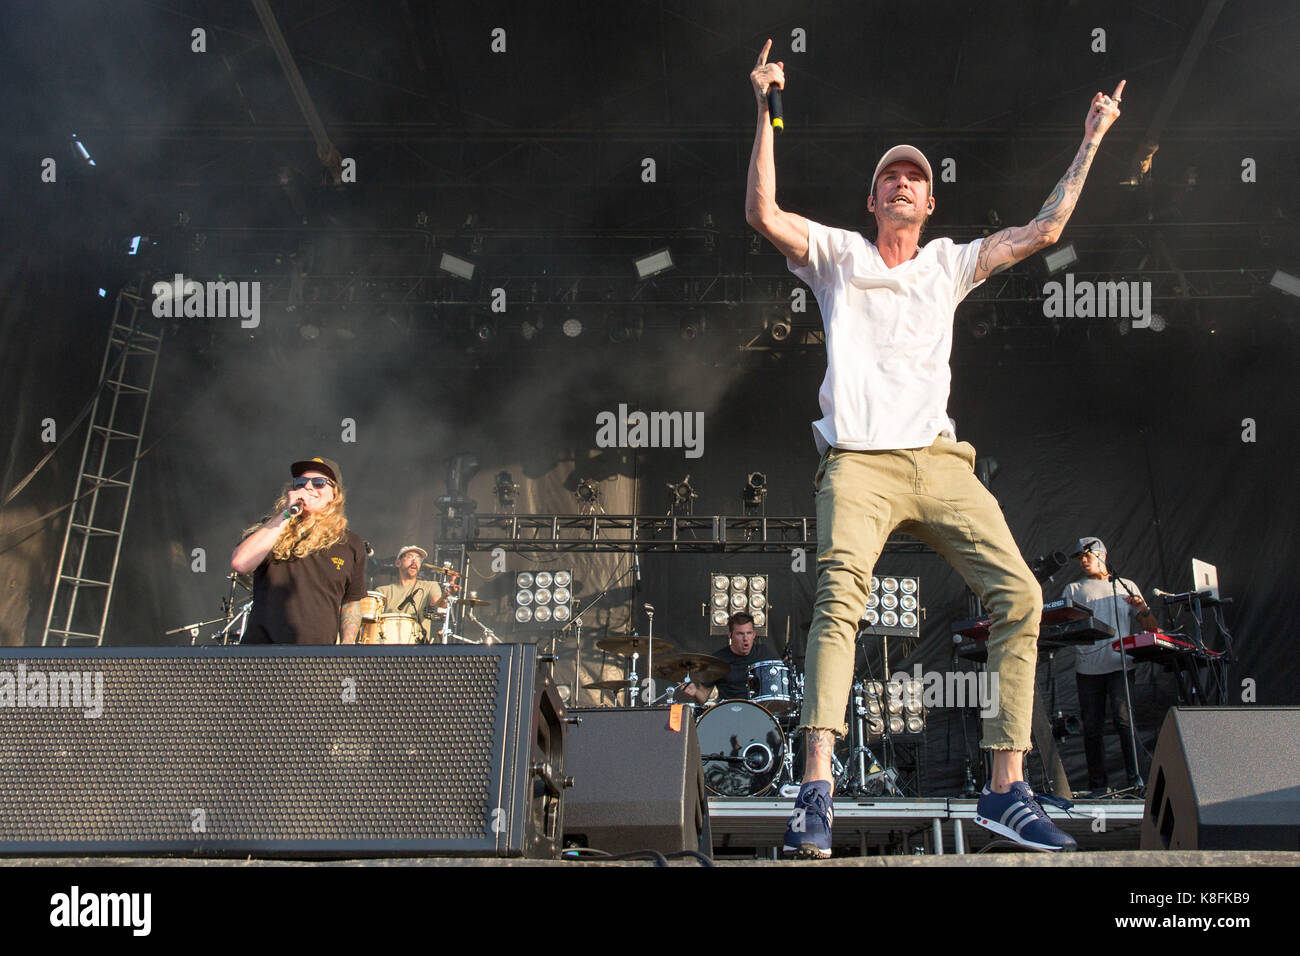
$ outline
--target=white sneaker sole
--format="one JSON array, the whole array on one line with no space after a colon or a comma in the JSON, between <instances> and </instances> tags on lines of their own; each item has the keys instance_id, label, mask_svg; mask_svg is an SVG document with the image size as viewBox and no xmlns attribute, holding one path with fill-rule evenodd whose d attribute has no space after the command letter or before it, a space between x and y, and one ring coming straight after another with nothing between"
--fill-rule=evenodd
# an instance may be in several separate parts
<instances>
[{"instance_id":1,"label":"white sneaker sole","mask_svg":"<svg viewBox=\"0 0 1300 956\"><path fill-rule=\"evenodd\" d=\"M1010 828L997 822L976 814L974 818L977 824L999 835L1020 845L1051 852L1068 852L1076 850L1078 846L1058 846L1039 843L1029 840Z\"/></svg>"}]
</instances>

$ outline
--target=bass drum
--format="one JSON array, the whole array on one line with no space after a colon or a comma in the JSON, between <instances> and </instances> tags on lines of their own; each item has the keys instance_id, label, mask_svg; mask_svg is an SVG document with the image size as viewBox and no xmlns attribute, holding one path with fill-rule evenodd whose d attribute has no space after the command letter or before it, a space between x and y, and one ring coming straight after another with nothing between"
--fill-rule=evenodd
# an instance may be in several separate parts
<instances>
[{"instance_id":1,"label":"bass drum","mask_svg":"<svg viewBox=\"0 0 1300 956\"><path fill-rule=\"evenodd\" d=\"M736 797L757 796L767 792L781 773L786 747L785 738L776 720L763 707L745 700L724 700L712 707L699 718L696 726L706 786L714 795Z\"/></svg>"}]
</instances>

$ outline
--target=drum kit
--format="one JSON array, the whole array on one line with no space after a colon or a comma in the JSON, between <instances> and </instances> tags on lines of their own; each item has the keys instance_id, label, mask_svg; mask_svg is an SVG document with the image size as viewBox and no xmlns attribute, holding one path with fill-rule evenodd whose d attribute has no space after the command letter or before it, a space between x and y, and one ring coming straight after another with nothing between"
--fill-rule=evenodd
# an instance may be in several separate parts
<instances>
[{"instance_id":1,"label":"drum kit","mask_svg":"<svg viewBox=\"0 0 1300 956\"><path fill-rule=\"evenodd\" d=\"M794 752L789 742L799 723L803 702L803 676L784 660L770 659L748 664L747 697L691 704L694 715L706 786L716 796L760 796L785 784L796 784ZM585 688L614 694L626 692L630 706L636 706L639 692L646 706L674 701L685 684L712 685L729 674L732 666L716 656L698 653L671 653L675 647L666 640L635 635L598 640L598 649L628 657L627 677L584 684ZM636 668L642 655L654 660L648 667L652 678L668 682L662 693L656 695L654 681L639 682Z\"/></svg>"},{"instance_id":2,"label":"drum kit","mask_svg":"<svg viewBox=\"0 0 1300 956\"><path fill-rule=\"evenodd\" d=\"M362 624L357 643L377 645L402 645L457 642L476 644L500 643L496 634L474 616L473 608L487 606L489 602L479 599L474 591L464 596L459 580L461 575L447 563L436 565L425 563L423 567L432 574L431 583L438 588L438 599L426 604L421 616L428 622L427 630L419 615L401 611L401 606L390 612L386 609L387 599L382 591L372 590L361 601ZM483 640L468 638L453 631L457 608L463 609L465 620L473 621L483 632Z\"/></svg>"},{"instance_id":3,"label":"drum kit","mask_svg":"<svg viewBox=\"0 0 1300 956\"><path fill-rule=\"evenodd\" d=\"M804 675L787 659L764 659L747 664L747 696L690 704L694 714L705 783L711 795L726 797L758 797L777 790L783 796L792 795L800 782L801 772L794 744L804 704ZM643 691L643 706L673 702L685 684L712 685L729 675L732 666L716 656L697 653L672 653L673 645L664 639L634 636L609 638L596 642L600 650L628 656L627 677L584 684L585 688L614 694L627 692L629 705L636 706L638 692ZM855 680L849 702L849 736L839 744L831 762L836 791L860 795L899 794L896 770L885 770L867 745L862 680ZM662 693L656 696L654 682L639 683L636 670L640 656L660 655L649 668L652 678L669 682Z\"/></svg>"}]
</instances>

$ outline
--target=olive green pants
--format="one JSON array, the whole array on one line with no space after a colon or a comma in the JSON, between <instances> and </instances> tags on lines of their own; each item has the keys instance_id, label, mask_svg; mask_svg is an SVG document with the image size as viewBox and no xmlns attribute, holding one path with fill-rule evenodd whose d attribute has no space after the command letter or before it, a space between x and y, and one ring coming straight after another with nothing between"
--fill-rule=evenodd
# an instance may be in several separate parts
<instances>
[{"instance_id":1,"label":"olive green pants","mask_svg":"<svg viewBox=\"0 0 1300 956\"><path fill-rule=\"evenodd\" d=\"M856 629L864 611L874 567L890 534L896 529L929 544L955 568L982 602L991 619L988 652L988 670L998 675L997 713L984 719L982 746L998 750L1029 750L1031 739L1031 721L1038 636L1042 607L1042 590L1020 554L996 500L974 474L975 448L940 436L929 448L877 451L855 451L833 448L824 456L815 481L818 542L818 585L806 659L805 707L800 726L846 733L846 710L853 676Z\"/></svg>"}]
</instances>

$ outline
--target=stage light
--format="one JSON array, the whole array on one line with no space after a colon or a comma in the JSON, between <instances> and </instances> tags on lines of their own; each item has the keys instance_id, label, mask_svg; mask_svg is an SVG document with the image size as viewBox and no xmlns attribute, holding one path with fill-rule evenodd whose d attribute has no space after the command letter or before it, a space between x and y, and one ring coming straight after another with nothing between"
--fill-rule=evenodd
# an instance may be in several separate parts
<instances>
[{"instance_id":1,"label":"stage light","mask_svg":"<svg viewBox=\"0 0 1300 956\"><path fill-rule=\"evenodd\" d=\"M754 619L755 634L766 635L768 622L767 614L771 609L769 598L769 579L767 575L753 574L737 574L731 575L713 571L709 576L709 599L708 604L711 635L728 633L728 614L746 610Z\"/></svg>"},{"instance_id":2,"label":"stage light","mask_svg":"<svg viewBox=\"0 0 1300 956\"><path fill-rule=\"evenodd\" d=\"M1152 332L1163 332L1167 327L1167 320L1161 313L1151 314L1149 327Z\"/></svg>"},{"instance_id":3,"label":"stage light","mask_svg":"<svg viewBox=\"0 0 1300 956\"><path fill-rule=\"evenodd\" d=\"M519 489L510 472L506 471L500 471L495 475L494 493L498 502L498 512L506 514L514 514L516 504L515 497Z\"/></svg>"},{"instance_id":4,"label":"stage light","mask_svg":"<svg viewBox=\"0 0 1300 956\"><path fill-rule=\"evenodd\" d=\"M744 515L753 515L765 512L765 506L768 490L766 476L763 472L754 471L749 474L746 485L742 490L741 495Z\"/></svg>"},{"instance_id":5,"label":"stage light","mask_svg":"<svg viewBox=\"0 0 1300 956\"><path fill-rule=\"evenodd\" d=\"M919 735L924 733L926 716L922 682L912 677L904 681L890 681L885 689L884 698L884 709L888 716L887 727L889 734L897 736ZM876 693L876 699L883 695Z\"/></svg>"},{"instance_id":6,"label":"stage light","mask_svg":"<svg viewBox=\"0 0 1300 956\"><path fill-rule=\"evenodd\" d=\"M577 317L569 317L562 323L562 331L565 336L569 338L576 338L581 335L583 328L582 322Z\"/></svg>"},{"instance_id":7,"label":"stage light","mask_svg":"<svg viewBox=\"0 0 1300 956\"><path fill-rule=\"evenodd\" d=\"M669 248L665 248L633 260L638 279L644 279L672 269L674 265Z\"/></svg>"},{"instance_id":8,"label":"stage light","mask_svg":"<svg viewBox=\"0 0 1300 956\"><path fill-rule=\"evenodd\" d=\"M919 578L892 576L877 577L873 575L859 626L863 634L877 636L892 636L919 637L920 610L919 599Z\"/></svg>"},{"instance_id":9,"label":"stage light","mask_svg":"<svg viewBox=\"0 0 1300 956\"><path fill-rule=\"evenodd\" d=\"M1069 243L1044 254L1043 260L1049 275L1055 275L1077 262L1078 258L1073 243Z\"/></svg>"},{"instance_id":10,"label":"stage light","mask_svg":"<svg viewBox=\"0 0 1300 956\"><path fill-rule=\"evenodd\" d=\"M1282 271L1276 270L1270 279L1269 285L1285 293L1293 296L1300 297L1300 279Z\"/></svg>"},{"instance_id":11,"label":"stage light","mask_svg":"<svg viewBox=\"0 0 1300 956\"><path fill-rule=\"evenodd\" d=\"M579 503L579 513L584 515L600 513L605 513L600 498L600 490L596 482L589 478L584 478L579 481L574 493Z\"/></svg>"},{"instance_id":12,"label":"stage light","mask_svg":"<svg viewBox=\"0 0 1300 956\"><path fill-rule=\"evenodd\" d=\"M685 341L693 341L699 337L703 332L704 326L703 320L698 318L693 312L680 320L679 325L679 335Z\"/></svg>"},{"instance_id":13,"label":"stage light","mask_svg":"<svg viewBox=\"0 0 1300 956\"><path fill-rule=\"evenodd\" d=\"M788 319L782 318L771 325L769 331L773 340L777 342L785 341L790 336L792 329L792 325Z\"/></svg>"},{"instance_id":14,"label":"stage light","mask_svg":"<svg viewBox=\"0 0 1300 956\"><path fill-rule=\"evenodd\" d=\"M667 486L673 496L669 515L693 515L693 503L698 497L691 484L691 477L688 473L680 482L668 482Z\"/></svg>"},{"instance_id":15,"label":"stage light","mask_svg":"<svg viewBox=\"0 0 1300 956\"><path fill-rule=\"evenodd\" d=\"M495 328L493 323L487 320L480 320L475 325L475 335L479 341L486 342L490 341L495 335Z\"/></svg>"},{"instance_id":16,"label":"stage light","mask_svg":"<svg viewBox=\"0 0 1300 956\"><path fill-rule=\"evenodd\" d=\"M444 252L441 256L439 264L440 270L454 276L468 280L472 280L475 269L475 263Z\"/></svg>"},{"instance_id":17,"label":"stage light","mask_svg":"<svg viewBox=\"0 0 1300 956\"><path fill-rule=\"evenodd\" d=\"M520 572L516 574L515 620L518 625L547 625L553 622L558 625L566 624L572 616L571 572L566 570L552 572L544 570L537 572Z\"/></svg>"}]
</instances>

